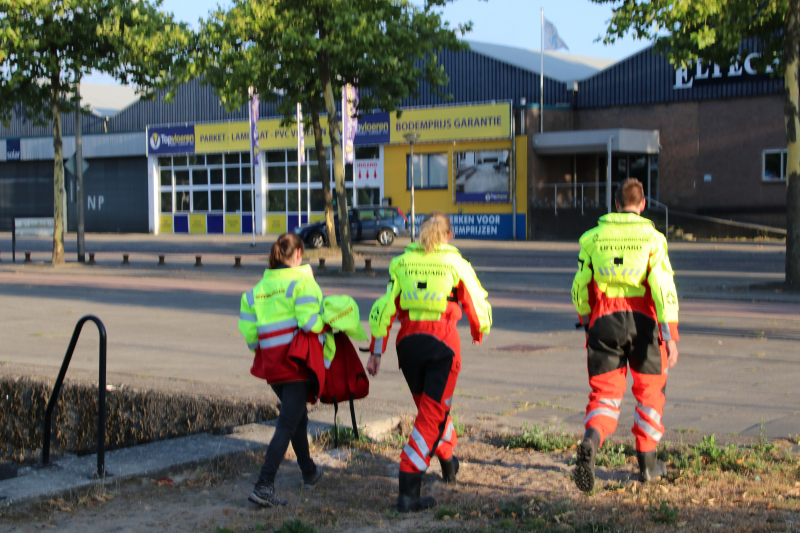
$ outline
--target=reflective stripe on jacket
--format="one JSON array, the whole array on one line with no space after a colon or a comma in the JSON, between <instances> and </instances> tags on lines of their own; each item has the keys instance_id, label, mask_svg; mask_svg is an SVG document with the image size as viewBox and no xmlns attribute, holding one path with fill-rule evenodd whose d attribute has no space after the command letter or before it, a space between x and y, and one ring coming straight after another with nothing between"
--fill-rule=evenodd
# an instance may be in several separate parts
<instances>
[{"instance_id":1,"label":"reflective stripe on jacket","mask_svg":"<svg viewBox=\"0 0 800 533\"><path fill-rule=\"evenodd\" d=\"M678 340L678 300L665 237L655 229L651 221L632 213L613 213L600 217L598 226L587 232L581 237L577 271L572 288L572 298L582 324L592 324L596 318L618 311L634 311L644 313L658 322L662 340Z\"/></svg>"},{"instance_id":2,"label":"reflective stripe on jacket","mask_svg":"<svg viewBox=\"0 0 800 533\"><path fill-rule=\"evenodd\" d=\"M389 270L390 280L386 293L373 304L369 319L373 338L370 346L372 353L381 354L385 350L388 334L395 317L402 321L397 343L406 335L422 332L432 334L443 340L451 328L462 316L462 307L470 323L472 339L481 342L483 334L489 334L492 321L492 310L487 300L488 294L482 287L470 264L461 255L457 248L449 245L442 245L429 255L420 244L413 243L406 248L404 254L392 260Z\"/></svg>"},{"instance_id":3,"label":"reflective stripe on jacket","mask_svg":"<svg viewBox=\"0 0 800 533\"><path fill-rule=\"evenodd\" d=\"M253 289L243 294L241 300L239 326L249 348L256 353L250 373L271 383L276 383L308 379L307 370L304 365L299 366L287 357L288 348L299 329L307 333L320 333L325 326L319 316L323 294L315 281L310 265L265 270L262 280Z\"/></svg>"}]
</instances>

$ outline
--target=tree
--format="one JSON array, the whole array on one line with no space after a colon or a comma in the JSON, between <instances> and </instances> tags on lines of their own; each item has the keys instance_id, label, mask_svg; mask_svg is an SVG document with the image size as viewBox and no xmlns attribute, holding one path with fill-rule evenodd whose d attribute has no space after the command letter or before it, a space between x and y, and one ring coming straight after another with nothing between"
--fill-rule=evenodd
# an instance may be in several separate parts
<instances>
[{"instance_id":1,"label":"tree","mask_svg":"<svg viewBox=\"0 0 800 533\"><path fill-rule=\"evenodd\" d=\"M467 45L457 39L471 29L471 23L452 28L441 19L438 9L453 0L426 0L422 7L416 7L406 0L235 0L228 12L216 11L202 25L195 69L195 75L203 75L229 109L236 109L247 102L247 86L255 85L264 99L276 100L284 125L294 123L295 105L300 101L309 112L322 176L327 173L319 111L324 109L329 117L336 117L336 103L345 84L353 84L360 89L359 110L396 111L403 99L419 95L419 80L426 80L438 95L449 81L435 54L443 49L464 49ZM338 120L328 120L327 128L334 157L334 171L344 271L354 272L354 261L350 237L340 132ZM326 207L326 223L331 242L335 244L332 201L327 180L323 179Z\"/></svg>"},{"instance_id":2,"label":"tree","mask_svg":"<svg viewBox=\"0 0 800 533\"><path fill-rule=\"evenodd\" d=\"M786 284L795 288L800 287L800 178L800 155L798 110L800 106L798 79L800 72L800 0L625 0L590 0L599 4L614 4L612 16L603 42L612 43L626 34L632 34L634 38L655 41L655 53L664 54L673 64L686 66L700 59L726 67L741 61L751 52L746 45L748 38L759 43L761 57L752 64L762 72L772 72L783 75L785 88L785 119L788 148L787 177L787 229Z\"/></svg>"},{"instance_id":3,"label":"tree","mask_svg":"<svg viewBox=\"0 0 800 533\"><path fill-rule=\"evenodd\" d=\"M169 87L169 72L180 50L185 49L190 33L184 24L175 24L172 16L159 11L162 0L0 0L0 119L8 126L14 106L22 105L32 122L42 125L52 122L55 154L54 175L54 211L55 225L52 260L54 264L64 263L64 175L62 147L61 114L77 111L87 112L73 96L72 87L93 70L110 74L123 84L131 83L143 91L143 97L152 96L156 88Z\"/></svg>"}]
</instances>

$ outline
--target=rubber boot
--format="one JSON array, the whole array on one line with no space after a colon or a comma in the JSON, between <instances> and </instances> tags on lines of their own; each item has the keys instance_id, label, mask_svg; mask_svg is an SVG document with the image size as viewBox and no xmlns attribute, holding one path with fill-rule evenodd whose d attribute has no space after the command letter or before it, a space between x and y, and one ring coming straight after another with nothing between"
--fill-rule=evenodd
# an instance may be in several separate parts
<instances>
[{"instance_id":1,"label":"rubber boot","mask_svg":"<svg viewBox=\"0 0 800 533\"><path fill-rule=\"evenodd\" d=\"M667 469L664 463L656 458L656 451L655 450L648 452L637 452L637 456L640 473L640 481L643 483L649 482L661 478L666 478L667 474Z\"/></svg>"},{"instance_id":2,"label":"rubber boot","mask_svg":"<svg viewBox=\"0 0 800 533\"><path fill-rule=\"evenodd\" d=\"M399 474L399 493L397 505L397 511L401 513L415 512L433 507L436 503L433 497L420 497L420 492L423 473L409 473L400 471Z\"/></svg>"},{"instance_id":3,"label":"rubber boot","mask_svg":"<svg viewBox=\"0 0 800 533\"><path fill-rule=\"evenodd\" d=\"M576 485L581 491L588 493L594 489L595 479L595 467L596 453L600 446L601 438L599 432L593 428L588 428L585 433L584 438L578 448L578 455L576 467L573 474L573 478Z\"/></svg>"},{"instance_id":4,"label":"rubber boot","mask_svg":"<svg viewBox=\"0 0 800 533\"><path fill-rule=\"evenodd\" d=\"M442 476L445 483L450 484L456 484L456 476L459 470L459 462L456 456L452 456L451 459L445 460L439 458L440 463L442 471Z\"/></svg>"}]
</instances>

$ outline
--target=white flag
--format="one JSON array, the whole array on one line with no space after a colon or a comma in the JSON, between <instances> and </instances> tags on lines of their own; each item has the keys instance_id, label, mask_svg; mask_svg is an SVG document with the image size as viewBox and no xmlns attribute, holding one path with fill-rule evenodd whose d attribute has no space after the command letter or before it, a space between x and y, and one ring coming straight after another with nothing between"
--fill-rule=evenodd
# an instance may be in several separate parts
<instances>
[{"instance_id":1,"label":"white flag","mask_svg":"<svg viewBox=\"0 0 800 533\"><path fill-rule=\"evenodd\" d=\"M563 48L569 51L569 48L566 44L559 36L556 27L549 21L545 17L544 22L544 51L552 50L554 51Z\"/></svg>"}]
</instances>

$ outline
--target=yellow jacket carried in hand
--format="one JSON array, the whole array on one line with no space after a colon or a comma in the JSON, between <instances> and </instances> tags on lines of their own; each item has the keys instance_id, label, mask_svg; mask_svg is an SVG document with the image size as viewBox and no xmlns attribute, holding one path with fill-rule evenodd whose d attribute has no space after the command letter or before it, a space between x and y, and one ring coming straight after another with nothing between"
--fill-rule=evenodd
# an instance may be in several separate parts
<instances>
[{"instance_id":1,"label":"yellow jacket carried in hand","mask_svg":"<svg viewBox=\"0 0 800 533\"><path fill-rule=\"evenodd\" d=\"M458 336L454 325L462 316L460 303L469 321L473 339L480 342L483 335L489 333L492 321L492 310L487 300L488 294L482 287L470 264L462 257L457 248L449 245L439 245L433 253L426 253L421 245L413 243L406 248L404 254L392 260L389 270L391 280L387 288L386 294L376 301L370 313L370 326L373 337L371 345L372 354L382 354L386 346L389 330L396 316L401 321L401 328L397 338L397 342L407 335L418 333L428 333L451 345L458 343Z\"/></svg>"},{"instance_id":2,"label":"yellow jacket carried in hand","mask_svg":"<svg viewBox=\"0 0 800 533\"><path fill-rule=\"evenodd\" d=\"M678 299L667 249L667 242L664 236L654 228L652 222L633 213L611 213L600 218L598 226L585 233L580 239L579 267L572 286L572 298L582 324L590 325L599 317L619 311L631 311L644 313L658 323L662 340L678 340Z\"/></svg>"},{"instance_id":3,"label":"yellow jacket carried in hand","mask_svg":"<svg viewBox=\"0 0 800 533\"><path fill-rule=\"evenodd\" d=\"M251 373L255 376L266 380L270 383L286 382L307 379L307 370L303 367L299 368L285 357L298 330L308 333L321 333L325 325L319 316L322 302L322 292L315 280L310 265L296 267L285 267L265 270L263 279L251 290L241 296L239 328L251 350L256 351Z\"/></svg>"}]
</instances>

